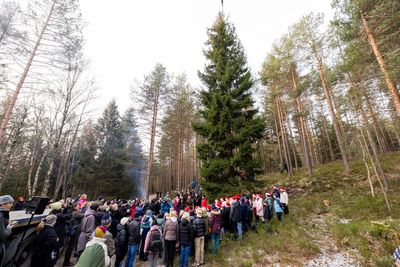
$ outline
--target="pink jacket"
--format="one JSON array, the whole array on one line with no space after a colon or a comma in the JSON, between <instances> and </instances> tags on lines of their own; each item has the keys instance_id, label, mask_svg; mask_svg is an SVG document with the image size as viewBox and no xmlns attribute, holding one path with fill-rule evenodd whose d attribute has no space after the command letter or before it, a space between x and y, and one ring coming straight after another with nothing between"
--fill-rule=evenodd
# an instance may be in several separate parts
<instances>
[{"instance_id":1,"label":"pink jacket","mask_svg":"<svg viewBox=\"0 0 400 267\"><path fill-rule=\"evenodd\" d=\"M151 240L151 233L156 231L160 231L157 225L153 225L150 229L150 231L148 232L146 236L144 248L144 252L151 252L147 250L149 249L148 248L150 244Z\"/></svg>"}]
</instances>

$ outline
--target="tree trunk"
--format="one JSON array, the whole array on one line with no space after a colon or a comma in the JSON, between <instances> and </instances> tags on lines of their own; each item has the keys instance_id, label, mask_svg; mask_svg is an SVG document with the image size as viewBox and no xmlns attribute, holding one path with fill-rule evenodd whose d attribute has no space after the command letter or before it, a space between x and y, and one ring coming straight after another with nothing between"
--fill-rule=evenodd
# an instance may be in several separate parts
<instances>
[{"instance_id":1,"label":"tree trunk","mask_svg":"<svg viewBox=\"0 0 400 267\"><path fill-rule=\"evenodd\" d=\"M350 166L347 158L346 151L342 137L340 133L341 133L338 121L338 119L335 113L334 109L329 92L329 90L328 86L325 81L325 76L323 70L321 58L316 54L315 54L317 61L317 65L325 96L333 122L334 127L339 146L343 163L345 173L349 173L350 171Z\"/></svg>"},{"instance_id":2,"label":"tree trunk","mask_svg":"<svg viewBox=\"0 0 400 267\"><path fill-rule=\"evenodd\" d=\"M147 169L147 175L146 184L147 182L146 188L147 192L146 193L146 198L147 200L150 194L151 183L150 183L152 172L152 167L154 156L155 136L156 134L157 120L159 96L159 88L156 92L153 102L153 112L152 117L151 134L150 147L148 164Z\"/></svg>"},{"instance_id":3,"label":"tree trunk","mask_svg":"<svg viewBox=\"0 0 400 267\"><path fill-rule=\"evenodd\" d=\"M306 133L303 112L302 102L301 101L300 96L297 95L295 99L296 107L298 114L299 118L298 116L300 130L299 132L302 143L304 158L306 167L307 167L308 176L311 177L312 175L312 167L310 151L308 135L307 137ZM292 73L293 89L296 93L298 90L296 77L297 77L295 70L292 67Z\"/></svg>"},{"instance_id":4,"label":"tree trunk","mask_svg":"<svg viewBox=\"0 0 400 267\"><path fill-rule=\"evenodd\" d=\"M373 51L382 72L393 101L395 105L397 112L398 117L400 114L400 94L393 79L391 77L387 66L382 54L381 53L377 42L375 38L375 36L372 30L369 26L368 22L362 11L360 11L361 17L363 24L363 26L368 38L368 41Z\"/></svg>"},{"instance_id":5,"label":"tree trunk","mask_svg":"<svg viewBox=\"0 0 400 267\"><path fill-rule=\"evenodd\" d=\"M34 46L26 65L14 92L12 96L7 105L0 127L0 147L3 143L4 134L11 116L11 114L14 108L19 94L27 76L32 63L42 39L48 25L54 9L55 4L58 0L54 0L50 8L48 15Z\"/></svg>"}]
</instances>

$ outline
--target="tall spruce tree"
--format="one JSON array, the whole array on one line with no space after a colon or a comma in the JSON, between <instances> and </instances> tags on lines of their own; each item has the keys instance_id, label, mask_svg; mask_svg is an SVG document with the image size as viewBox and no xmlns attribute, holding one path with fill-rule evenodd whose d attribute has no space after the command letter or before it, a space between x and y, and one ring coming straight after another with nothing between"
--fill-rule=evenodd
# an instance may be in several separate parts
<instances>
[{"instance_id":1,"label":"tall spruce tree","mask_svg":"<svg viewBox=\"0 0 400 267\"><path fill-rule=\"evenodd\" d=\"M127 160L127 156L124 149L124 138L121 118L115 100L113 99L104 110L102 117L99 118L95 128L96 133L98 150L95 168L95 171L97 179L95 191L98 195L128 197L132 192L132 185L126 174L125 167Z\"/></svg>"},{"instance_id":2,"label":"tall spruce tree","mask_svg":"<svg viewBox=\"0 0 400 267\"><path fill-rule=\"evenodd\" d=\"M208 39L204 53L207 60L204 72L199 72L199 77L207 89L200 93L202 107L200 111L202 122L193 125L196 132L206 140L197 146L199 157L202 161L200 173L202 177L211 182L232 182L237 179L242 171L249 177L253 177L261 162L253 158L254 150L253 144L263 136L265 128L264 122L261 117L257 116L258 111L254 106L254 101L251 94L251 90L254 83L246 61L244 50L236 34L234 26L225 18L224 14L220 13L212 27L208 31Z\"/></svg>"}]
</instances>

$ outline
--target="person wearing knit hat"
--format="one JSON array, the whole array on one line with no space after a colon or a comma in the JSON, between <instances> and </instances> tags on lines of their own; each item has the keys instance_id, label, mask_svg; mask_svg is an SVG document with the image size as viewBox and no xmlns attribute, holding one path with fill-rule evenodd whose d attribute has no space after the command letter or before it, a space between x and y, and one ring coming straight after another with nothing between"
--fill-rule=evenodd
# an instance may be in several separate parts
<instances>
[{"instance_id":1,"label":"person wearing knit hat","mask_svg":"<svg viewBox=\"0 0 400 267\"><path fill-rule=\"evenodd\" d=\"M52 214L50 215L49 215L45 218L44 222L46 226L47 225L53 227L54 227L55 224L57 220L57 216Z\"/></svg>"},{"instance_id":2,"label":"person wearing knit hat","mask_svg":"<svg viewBox=\"0 0 400 267\"><path fill-rule=\"evenodd\" d=\"M206 229L206 219L203 219L202 216L203 214L201 209L200 208L196 210L196 213L197 217L194 221L193 224L195 240L195 260L194 264L197 266L204 264L204 253Z\"/></svg>"},{"instance_id":3,"label":"person wearing knit hat","mask_svg":"<svg viewBox=\"0 0 400 267\"><path fill-rule=\"evenodd\" d=\"M51 209L54 210L58 211L61 210L62 206L63 205L59 202L54 202L56 203L52 203L50 206Z\"/></svg>"},{"instance_id":4,"label":"person wearing knit hat","mask_svg":"<svg viewBox=\"0 0 400 267\"><path fill-rule=\"evenodd\" d=\"M95 232L95 235L94 236L98 238L104 238L105 235L107 230L104 226L100 226L96 227L94 234Z\"/></svg>"},{"instance_id":5,"label":"person wearing knit hat","mask_svg":"<svg viewBox=\"0 0 400 267\"><path fill-rule=\"evenodd\" d=\"M128 252L128 226L127 224L129 220L129 217L123 217L120 222L117 226L117 234L115 240L115 256L116 254L115 266L119 267L122 261L125 257L127 252Z\"/></svg>"},{"instance_id":6,"label":"person wearing knit hat","mask_svg":"<svg viewBox=\"0 0 400 267\"><path fill-rule=\"evenodd\" d=\"M104 238L107 231L104 226L99 226L95 228L93 237L86 245L86 247L80 257L75 267L88 267L86 266L97 267L110 266L111 258L107 255L109 254L107 246ZM115 256L112 257L115 258Z\"/></svg>"},{"instance_id":7,"label":"person wearing knit hat","mask_svg":"<svg viewBox=\"0 0 400 267\"><path fill-rule=\"evenodd\" d=\"M289 214L288 201L289 201L288 199L288 195L286 191L286 188L285 187L281 187L280 190L281 194L280 195L280 201L283 208L284 215L285 214Z\"/></svg>"},{"instance_id":8,"label":"person wearing knit hat","mask_svg":"<svg viewBox=\"0 0 400 267\"><path fill-rule=\"evenodd\" d=\"M56 215L51 214L46 217L42 224L39 224L43 226L38 228L38 234L34 238L32 245L32 250L31 267L54 267L54 262L52 257L53 249L59 247L58 243L59 239L54 228L57 219Z\"/></svg>"},{"instance_id":9,"label":"person wearing knit hat","mask_svg":"<svg viewBox=\"0 0 400 267\"><path fill-rule=\"evenodd\" d=\"M112 221L112 218L110 214L106 214L102 216L101 221L101 225L105 226L107 228L111 225Z\"/></svg>"},{"instance_id":10,"label":"person wearing knit hat","mask_svg":"<svg viewBox=\"0 0 400 267\"><path fill-rule=\"evenodd\" d=\"M111 225L112 221L112 218L110 214L104 214L101 220L101 225L106 229L104 237L108 252L108 256L111 258L115 253L115 243L113 237L113 236L108 230L108 229Z\"/></svg>"},{"instance_id":11,"label":"person wearing knit hat","mask_svg":"<svg viewBox=\"0 0 400 267\"><path fill-rule=\"evenodd\" d=\"M9 195L2 195L4 196L0 196L0 225L1 229L0 234L0 249L3 245L3 244L6 240L12 233L12 227L14 224L14 222L10 222L9 219L9 212L13 205L14 199Z\"/></svg>"}]
</instances>

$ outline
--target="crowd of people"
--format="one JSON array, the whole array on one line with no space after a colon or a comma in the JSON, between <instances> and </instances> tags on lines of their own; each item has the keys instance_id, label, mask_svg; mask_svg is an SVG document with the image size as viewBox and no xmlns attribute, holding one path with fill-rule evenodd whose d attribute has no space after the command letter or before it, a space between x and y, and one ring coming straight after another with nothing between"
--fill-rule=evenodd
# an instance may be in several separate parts
<instances>
[{"instance_id":1,"label":"crowd of people","mask_svg":"<svg viewBox=\"0 0 400 267\"><path fill-rule=\"evenodd\" d=\"M210 201L200 192L189 191L163 195L159 194L150 201L138 198L131 200L106 200L101 197L93 201L89 201L87 195L83 194L74 199L69 198L49 204L50 214L37 226L37 234L34 239L31 266L54 266L64 249L64 256L63 266L86 266L101 267L105 266L128 267L134 266L138 256L140 261L147 262L148 266L173 266L177 254L179 254L179 266L189 266L189 257L193 256L193 266L201 266L205 264L205 252L209 250L213 256L218 253L221 241L228 238L240 240L247 231L257 229L261 223L269 223L275 217L279 223L282 219L282 214L289 214L288 195L285 188L272 187L272 191L264 194L242 195L238 194L230 197L224 197ZM11 233L12 224L8 219L8 212L11 208L14 201L10 195L0 196L0 224L4 225L0 231L0 243L4 241ZM77 257L76 264L71 262L73 256Z\"/></svg>"}]
</instances>

